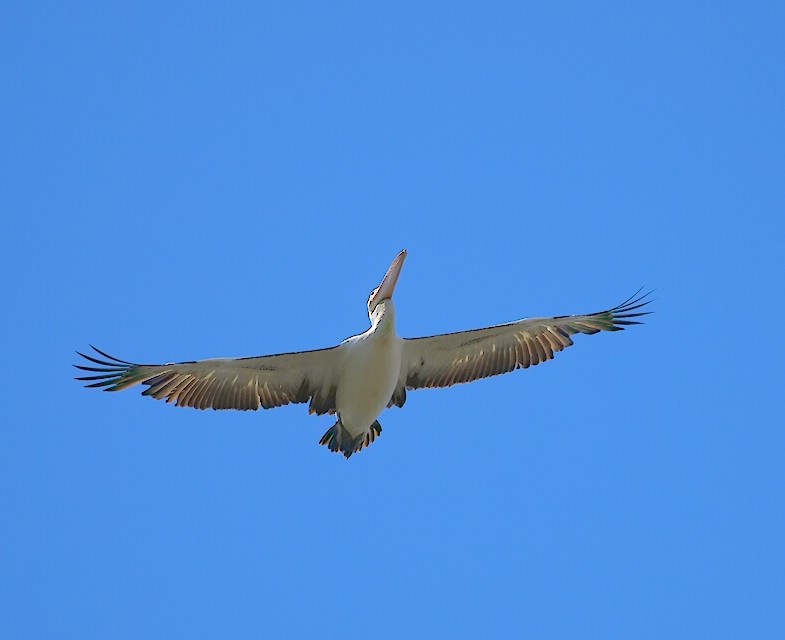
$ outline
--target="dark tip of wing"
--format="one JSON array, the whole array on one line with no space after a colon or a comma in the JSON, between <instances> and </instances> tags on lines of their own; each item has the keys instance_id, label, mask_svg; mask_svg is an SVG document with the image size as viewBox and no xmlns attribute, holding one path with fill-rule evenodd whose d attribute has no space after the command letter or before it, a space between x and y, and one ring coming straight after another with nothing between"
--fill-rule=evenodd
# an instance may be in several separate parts
<instances>
[{"instance_id":1,"label":"dark tip of wing","mask_svg":"<svg viewBox=\"0 0 785 640\"><path fill-rule=\"evenodd\" d=\"M135 363L133 363L119 359L104 352L92 345L88 345L99 354L112 361L125 365L129 365L134 366Z\"/></svg>"},{"instance_id":2,"label":"dark tip of wing","mask_svg":"<svg viewBox=\"0 0 785 640\"><path fill-rule=\"evenodd\" d=\"M107 379L112 379L117 377L117 374L113 373L107 373L107 374L91 376L82 376L74 379L82 381L87 381Z\"/></svg>"},{"instance_id":3,"label":"dark tip of wing","mask_svg":"<svg viewBox=\"0 0 785 640\"><path fill-rule=\"evenodd\" d=\"M608 311L612 319L614 328L618 330L623 330L625 326L642 324L642 321L631 319L640 317L654 313L651 311L639 311L654 301L648 297L655 291L651 290L641 295L642 286L638 291L622 303Z\"/></svg>"},{"instance_id":4,"label":"dark tip of wing","mask_svg":"<svg viewBox=\"0 0 785 640\"><path fill-rule=\"evenodd\" d=\"M76 353L83 358L89 361L100 365L104 367L116 366L116 363L109 362L95 358L77 351Z\"/></svg>"},{"instance_id":5,"label":"dark tip of wing","mask_svg":"<svg viewBox=\"0 0 785 640\"><path fill-rule=\"evenodd\" d=\"M76 377L76 380L84 382L91 382L91 384L86 384L85 387L107 387L118 383L128 374L129 370L138 365L114 357L100 350L92 345L90 345L94 351L105 359L98 358L77 351L76 353L90 363L100 366L89 366L82 364L74 364L73 366L82 371L100 374L101 375L91 375Z\"/></svg>"},{"instance_id":6,"label":"dark tip of wing","mask_svg":"<svg viewBox=\"0 0 785 640\"><path fill-rule=\"evenodd\" d=\"M85 385L86 388L95 388L104 387L115 384L119 380L113 377L111 379L103 381ZM75 378L78 380L84 380L81 378ZM109 390L108 388L104 390Z\"/></svg>"},{"instance_id":7,"label":"dark tip of wing","mask_svg":"<svg viewBox=\"0 0 785 640\"><path fill-rule=\"evenodd\" d=\"M95 367L80 365L72 365L76 368L85 371L99 372L114 371L123 371L127 369L127 367Z\"/></svg>"}]
</instances>

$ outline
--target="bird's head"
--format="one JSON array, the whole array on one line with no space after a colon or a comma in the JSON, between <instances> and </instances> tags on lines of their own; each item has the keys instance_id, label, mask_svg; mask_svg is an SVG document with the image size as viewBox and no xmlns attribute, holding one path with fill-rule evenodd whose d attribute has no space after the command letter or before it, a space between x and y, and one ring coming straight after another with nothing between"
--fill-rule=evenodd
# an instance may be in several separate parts
<instances>
[{"instance_id":1,"label":"bird's head","mask_svg":"<svg viewBox=\"0 0 785 640\"><path fill-rule=\"evenodd\" d=\"M381 303L391 300L395 286L396 286L407 252L406 250L402 250L394 260L388 269L380 285L371 292L368 301L368 310L369 316L373 323L375 314L378 314L386 306Z\"/></svg>"}]
</instances>

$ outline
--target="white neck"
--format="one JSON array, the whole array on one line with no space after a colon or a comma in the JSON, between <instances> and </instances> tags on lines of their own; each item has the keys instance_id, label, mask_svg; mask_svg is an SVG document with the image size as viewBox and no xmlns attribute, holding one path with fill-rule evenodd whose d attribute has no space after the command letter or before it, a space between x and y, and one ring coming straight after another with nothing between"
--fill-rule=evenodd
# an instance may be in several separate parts
<instances>
[{"instance_id":1,"label":"white neck","mask_svg":"<svg viewBox=\"0 0 785 640\"><path fill-rule=\"evenodd\" d=\"M385 299L377 304L373 311L369 315L372 326L372 330L385 333L388 331L395 333L395 307L392 299Z\"/></svg>"}]
</instances>

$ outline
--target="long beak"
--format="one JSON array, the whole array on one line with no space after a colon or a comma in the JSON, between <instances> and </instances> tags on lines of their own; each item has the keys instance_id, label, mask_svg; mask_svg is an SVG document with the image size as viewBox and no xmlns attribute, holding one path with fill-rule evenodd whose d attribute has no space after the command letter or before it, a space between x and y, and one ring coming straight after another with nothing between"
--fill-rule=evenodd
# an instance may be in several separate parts
<instances>
[{"instance_id":1,"label":"long beak","mask_svg":"<svg viewBox=\"0 0 785 640\"><path fill-rule=\"evenodd\" d=\"M376 290L369 303L372 309L380 300L389 299L392 297L394 289L396 285L404 262L407 255L407 251L403 249L394 260L388 269L380 285Z\"/></svg>"}]
</instances>

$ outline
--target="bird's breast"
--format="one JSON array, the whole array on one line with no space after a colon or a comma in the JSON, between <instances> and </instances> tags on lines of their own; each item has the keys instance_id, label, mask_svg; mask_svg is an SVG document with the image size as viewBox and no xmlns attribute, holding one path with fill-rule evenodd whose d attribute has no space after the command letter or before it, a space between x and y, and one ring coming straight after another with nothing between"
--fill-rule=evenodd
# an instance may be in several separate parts
<instances>
[{"instance_id":1,"label":"bird's breast","mask_svg":"<svg viewBox=\"0 0 785 640\"><path fill-rule=\"evenodd\" d=\"M354 436L366 431L387 405L397 384L400 372L403 341L395 335L379 335L371 334L357 337L345 343L346 353L343 371L336 388L336 408L344 426Z\"/></svg>"}]
</instances>

